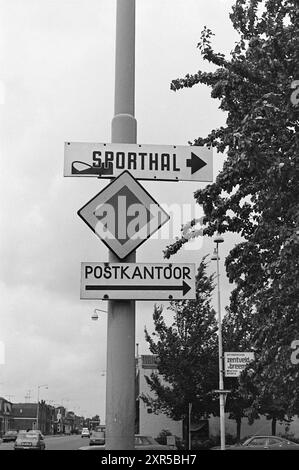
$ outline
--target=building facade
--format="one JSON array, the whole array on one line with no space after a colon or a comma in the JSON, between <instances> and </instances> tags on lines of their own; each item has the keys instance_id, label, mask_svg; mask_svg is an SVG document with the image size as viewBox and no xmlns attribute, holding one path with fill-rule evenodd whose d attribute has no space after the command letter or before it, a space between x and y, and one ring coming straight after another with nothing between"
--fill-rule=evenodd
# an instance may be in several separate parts
<instances>
[{"instance_id":1,"label":"building facade","mask_svg":"<svg viewBox=\"0 0 299 470\"><path fill-rule=\"evenodd\" d=\"M33 430L38 428L44 435L61 434L69 434L78 433L83 426L85 418L81 416L77 416L74 412L70 411L67 412L65 407L61 406L55 408L44 401L40 401L38 406L37 403L13 403L0 396L0 438L6 431L13 430ZM37 418L37 412L38 414L38 421Z\"/></svg>"},{"instance_id":2,"label":"building facade","mask_svg":"<svg viewBox=\"0 0 299 470\"><path fill-rule=\"evenodd\" d=\"M12 404L13 428L11 429L17 430L40 429L43 434L53 434L54 432L55 408L52 406L47 404L43 401L41 401L38 407L37 403L18 403ZM38 421L37 418L37 412L38 414Z\"/></svg>"},{"instance_id":3,"label":"building facade","mask_svg":"<svg viewBox=\"0 0 299 470\"><path fill-rule=\"evenodd\" d=\"M4 398L0 396L0 437L4 434L9 430L14 429L13 427L12 418L12 403Z\"/></svg>"},{"instance_id":4,"label":"building facade","mask_svg":"<svg viewBox=\"0 0 299 470\"><path fill-rule=\"evenodd\" d=\"M56 407L54 413L54 434L63 434L65 430L65 424L66 412L66 408L62 406L58 406L60 407Z\"/></svg>"},{"instance_id":5,"label":"building facade","mask_svg":"<svg viewBox=\"0 0 299 470\"><path fill-rule=\"evenodd\" d=\"M144 402L140 397L141 394L149 395L150 397L154 397L154 395L146 381L145 376L150 376L152 372L157 372L157 368L156 357L153 355L141 355L137 360L136 378L137 376L136 385L136 411L137 419L135 425L135 429L141 434L157 437L161 431L166 430L170 431L174 435L182 439L182 421L175 421L169 418L164 413L154 413L152 409L147 405Z\"/></svg>"}]
</instances>

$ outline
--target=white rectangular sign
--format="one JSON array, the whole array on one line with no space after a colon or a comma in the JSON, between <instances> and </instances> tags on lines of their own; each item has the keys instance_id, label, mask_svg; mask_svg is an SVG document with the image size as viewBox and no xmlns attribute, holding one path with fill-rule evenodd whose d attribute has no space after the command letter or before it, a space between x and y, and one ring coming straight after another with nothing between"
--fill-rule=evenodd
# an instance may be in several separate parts
<instances>
[{"instance_id":1,"label":"white rectangular sign","mask_svg":"<svg viewBox=\"0 0 299 470\"><path fill-rule=\"evenodd\" d=\"M81 265L81 282L80 299L100 299L104 300L113 299L123 300L127 299L136 300L162 300L195 299L196 295L195 290L195 264L186 264L178 263L174 264L166 263L109 263L83 262Z\"/></svg>"},{"instance_id":2,"label":"white rectangular sign","mask_svg":"<svg viewBox=\"0 0 299 470\"><path fill-rule=\"evenodd\" d=\"M114 143L94 143L66 142L64 156L64 176L71 177L79 177L90 176L104 178L113 178L118 176L125 170L129 171L134 178L146 180L159 180L213 182L213 156L212 149L202 146L149 145Z\"/></svg>"},{"instance_id":3,"label":"white rectangular sign","mask_svg":"<svg viewBox=\"0 0 299 470\"><path fill-rule=\"evenodd\" d=\"M254 360L254 352L224 352L225 374L226 377L238 377L245 368L249 362Z\"/></svg>"}]
</instances>

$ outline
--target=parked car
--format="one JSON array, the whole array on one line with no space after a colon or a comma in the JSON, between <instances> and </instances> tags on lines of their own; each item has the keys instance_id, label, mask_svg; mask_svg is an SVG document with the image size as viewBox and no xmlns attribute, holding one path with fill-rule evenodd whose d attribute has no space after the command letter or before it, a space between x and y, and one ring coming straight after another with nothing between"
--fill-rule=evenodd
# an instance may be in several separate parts
<instances>
[{"instance_id":1,"label":"parked car","mask_svg":"<svg viewBox=\"0 0 299 470\"><path fill-rule=\"evenodd\" d=\"M90 432L88 428L83 428L81 432L81 438L88 437L89 439L90 435Z\"/></svg>"},{"instance_id":2,"label":"parked car","mask_svg":"<svg viewBox=\"0 0 299 470\"><path fill-rule=\"evenodd\" d=\"M281 437L275 436L251 436L250 438L246 439L243 443L234 445L226 446L225 450L299 450L299 444L293 442ZM217 446L212 448L212 450L221 450L221 446Z\"/></svg>"},{"instance_id":3,"label":"parked car","mask_svg":"<svg viewBox=\"0 0 299 470\"><path fill-rule=\"evenodd\" d=\"M12 431L7 431L2 437L2 441L4 442L8 442L15 441L17 439L18 431L10 430Z\"/></svg>"},{"instance_id":4,"label":"parked car","mask_svg":"<svg viewBox=\"0 0 299 470\"><path fill-rule=\"evenodd\" d=\"M135 435L135 449L138 450L163 450L163 449L167 450L172 449L176 449L176 447L172 445L163 445L158 443L153 437L149 436L139 435Z\"/></svg>"},{"instance_id":5,"label":"parked car","mask_svg":"<svg viewBox=\"0 0 299 470\"><path fill-rule=\"evenodd\" d=\"M103 431L92 431L90 435L90 439L89 444L90 446L95 445L101 445L105 444L105 432Z\"/></svg>"},{"instance_id":6,"label":"parked car","mask_svg":"<svg viewBox=\"0 0 299 470\"><path fill-rule=\"evenodd\" d=\"M134 445L135 450L176 450L176 447L172 446L164 445L160 445L153 437L149 436L139 435L135 435L135 447ZM96 445L80 447L78 450L105 450L105 444L101 445Z\"/></svg>"},{"instance_id":7,"label":"parked car","mask_svg":"<svg viewBox=\"0 0 299 470\"><path fill-rule=\"evenodd\" d=\"M46 447L43 434L38 430L32 430L24 432L24 431L18 433L18 435L14 445L14 449L17 450L25 449L38 450L45 450L45 446Z\"/></svg>"}]
</instances>

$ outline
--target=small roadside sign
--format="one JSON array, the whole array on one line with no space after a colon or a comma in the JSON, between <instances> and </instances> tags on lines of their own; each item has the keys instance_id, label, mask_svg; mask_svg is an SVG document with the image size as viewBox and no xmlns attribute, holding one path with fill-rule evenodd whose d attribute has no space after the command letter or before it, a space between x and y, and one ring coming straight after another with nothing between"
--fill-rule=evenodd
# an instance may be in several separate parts
<instances>
[{"instance_id":1,"label":"small roadside sign","mask_svg":"<svg viewBox=\"0 0 299 470\"><path fill-rule=\"evenodd\" d=\"M163 263L109 263L83 262L81 265L81 280L80 299L125 300L125 299L138 300L164 300L187 299L195 299L195 264L191 263L186 264L180 263L173 264Z\"/></svg>"},{"instance_id":2,"label":"small roadside sign","mask_svg":"<svg viewBox=\"0 0 299 470\"><path fill-rule=\"evenodd\" d=\"M225 375L227 377L238 377L245 368L246 368L247 364L254 360L254 352L224 352Z\"/></svg>"},{"instance_id":3,"label":"small roadside sign","mask_svg":"<svg viewBox=\"0 0 299 470\"><path fill-rule=\"evenodd\" d=\"M66 142L64 154L64 177L82 177L90 176L102 178L110 178L117 177L125 170L129 171L134 178L144 180L213 182L213 155L212 150L204 146L149 145L134 144Z\"/></svg>"},{"instance_id":4,"label":"small roadside sign","mask_svg":"<svg viewBox=\"0 0 299 470\"><path fill-rule=\"evenodd\" d=\"M124 171L119 177L115 179L87 203L78 211L78 215L105 244L110 249L121 259L125 258L171 218L140 184L132 176L128 171Z\"/></svg>"}]
</instances>

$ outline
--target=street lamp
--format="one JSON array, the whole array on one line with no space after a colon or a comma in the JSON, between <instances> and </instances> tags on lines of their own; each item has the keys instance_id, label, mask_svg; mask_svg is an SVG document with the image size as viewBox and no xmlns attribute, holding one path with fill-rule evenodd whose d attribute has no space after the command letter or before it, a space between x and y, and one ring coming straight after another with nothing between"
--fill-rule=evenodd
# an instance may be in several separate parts
<instances>
[{"instance_id":1,"label":"street lamp","mask_svg":"<svg viewBox=\"0 0 299 470\"><path fill-rule=\"evenodd\" d=\"M37 390L38 390L37 397L37 408L36 425L36 429L40 428L39 427L39 392L40 388L41 388L45 387L44 388L48 389L48 385L38 385Z\"/></svg>"},{"instance_id":2,"label":"street lamp","mask_svg":"<svg viewBox=\"0 0 299 470\"><path fill-rule=\"evenodd\" d=\"M224 241L223 237L217 232L214 239L216 246L214 250L213 255L211 259L217 261L217 285L218 307L218 345L219 367L219 390L217 391L219 394L220 416L220 428L221 450L225 450L225 409L224 411L225 403L225 397L228 392L224 390L223 373L223 356L222 333L221 306L220 295L220 282L219 259L220 261L219 252L219 243L223 243Z\"/></svg>"},{"instance_id":3,"label":"street lamp","mask_svg":"<svg viewBox=\"0 0 299 470\"><path fill-rule=\"evenodd\" d=\"M100 312L108 313L107 311L96 308L95 310L94 308L94 311L91 317L92 320L97 321L99 317L98 312L97 314L98 310Z\"/></svg>"}]
</instances>

